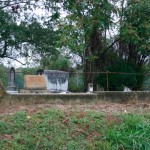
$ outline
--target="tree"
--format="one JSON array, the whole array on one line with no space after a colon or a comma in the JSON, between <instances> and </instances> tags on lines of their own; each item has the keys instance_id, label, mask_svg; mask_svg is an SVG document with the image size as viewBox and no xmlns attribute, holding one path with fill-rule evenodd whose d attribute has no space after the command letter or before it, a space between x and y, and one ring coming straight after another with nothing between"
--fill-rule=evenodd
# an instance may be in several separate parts
<instances>
[{"instance_id":1,"label":"tree","mask_svg":"<svg viewBox=\"0 0 150 150\"><path fill-rule=\"evenodd\" d=\"M48 0L6 0L8 1L4 0L1 0L0 3L0 10L9 10L13 12L14 13L19 13L25 9L25 10L30 9L37 8L35 7L40 7L41 4L43 7L46 7L51 4Z\"/></svg>"},{"instance_id":2,"label":"tree","mask_svg":"<svg viewBox=\"0 0 150 150\"><path fill-rule=\"evenodd\" d=\"M7 13L2 10L0 10L0 27L1 25L0 32L0 57L3 58L7 55L7 49L15 45L15 42L13 34L14 32L15 27L16 29L16 25L13 21L11 16Z\"/></svg>"},{"instance_id":3,"label":"tree","mask_svg":"<svg viewBox=\"0 0 150 150\"><path fill-rule=\"evenodd\" d=\"M110 91L121 91L125 88L123 87L126 86L132 89L133 91L135 87L136 87L138 83L136 82L138 82L137 79L138 81L136 74L133 73L135 73L135 68L131 64L129 65L126 61L122 60L118 60L119 61L115 63L117 64L108 65L110 66L106 67L106 70L104 70L110 72L110 74L108 74L108 78L109 88ZM106 91L107 89L107 81L106 74L100 74L97 76L98 82L98 83L102 88L103 86ZM111 72L118 72L118 74L114 73L115 74L111 74ZM134 74L130 74L131 73L132 73Z\"/></svg>"},{"instance_id":4,"label":"tree","mask_svg":"<svg viewBox=\"0 0 150 150\"><path fill-rule=\"evenodd\" d=\"M111 66L115 70L114 64L116 66L119 61L123 62L127 65L135 66L132 71L138 72L142 70L142 66L149 61L150 55L149 39L150 31L149 21L150 8L149 0L145 0L141 1L137 0L121 0L121 7L117 8L110 0L94 0L96 1L84 0L80 1L76 0L42 0L38 2L34 0L28 1L8 1L8 3L0 2L0 12L3 14L0 21L2 27L0 31L0 57L12 57L12 54L15 54L15 58L19 56L26 56L24 57L34 56L42 59L42 64L48 63L47 67L55 68L54 61L57 67L60 61L67 62L65 59L61 61L62 53L65 51L69 57L76 56L80 56L83 67L85 83L85 90L87 90L87 84L92 82L94 85L94 90L96 90L96 75L98 71L104 71ZM20 9L21 6L23 10L27 9L31 10L37 7L42 2L42 7L52 11L48 18L41 23L36 19L32 17L29 19L21 20L19 25L15 20L16 14L21 16ZM112 28L116 28L119 27L117 33L111 37L107 35ZM65 18L61 17L62 10L67 13ZM118 14L118 18L119 22L113 23L116 21L114 15ZM17 8L17 13L13 10ZM12 15L10 13L10 11L15 13ZM25 47L21 49L23 44Z\"/></svg>"},{"instance_id":5,"label":"tree","mask_svg":"<svg viewBox=\"0 0 150 150\"><path fill-rule=\"evenodd\" d=\"M106 1L101 0L99 1L93 1L85 0L81 2L74 0L72 1L65 1L64 4L64 9L69 11L68 12L66 24L63 29L67 29L63 31L69 34L63 38L62 41L62 45L65 46L70 49L74 53L79 54L81 57L84 68L85 75L85 90L87 90L87 84L92 82L94 85L94 90L96 90L96 72L100 69L101 69L102 56L103 54L109 46L107 48L107 42L106 33L107 31L110 27L112 23L112 14L115 10L113 6L110 2L106 0ZM95 74L91 73L95 71Z\"/></svg>"},{"instance_id":6,"label":"tree","mask_svg":"<svg viewBox=\"0 0 150 150\"><path fill-rule=\"evenodd\" d=\"M1 28L0 31L0 58L8 58L13 59L21 63L18 59L20 57L32 57L35 55L37 58L37 53L39 58L43 56L44 55L52 55L58 53L58 52L55 47L55 43L56 35L51 25L49 24L45 27L39 23L36 19L33 19L31 23L27 23L23 21L18 25L13 19L12 15L2 10L0 10L0 13L2 17L0 17L0 24Z\"/></svg>"},{"instance_id":7,"label":"tree","mask_svg":"<svg viewBox=\"0 0 150 150\"><path fill-rule=\"evenodd\" d=\"M58 53L57 49L56 51L54 44L55 45L54 41L56 40L56 35L54 31L52 22L50 20L46 21L44 19L42 24L40 21L42 21L35 18L31 15L31 14L27 16L24 11L27 9L29 10L33 10L37 8L43 8L47 7L47 9L51 9L47 6L49 6L53 5L53 2L43 0L39 2L36 0L30 0L32 1L24 0L18 0L10 1L12 0L5 1L1 0L3 1L0 1L0 27L1 25L0 34L0 58L8 58L13 59L21 63L18 59L20 57L32 57L32 59L34 55L39 58L45 55L52 55ZM20 16L25 16L25 20L22 20ZM27 17L29 18L31 19L27 19Z\"/></svg>"},{"instance_id":8,"label":"tree","mask_svg":"<svg viewBox=\"0 0 150 150\"><path fill-rule=\"evenodd\" d=\"M129 63L133 63L140 67L148 61L149 61L150 51L150 36L149 38L150 32L150 16L149 18L150 10L150 5L149 0L141 0L143 1L135 0L127 0L127 1L126 5L121 14L121 18L120 31L120 38L118 52L119 50L119 57L126 60Z\"/></svg>"},{"instance_id":9,"label":"tree","mask_svg":"<svg viewBox=\"0 0 150 150\"><path fill-rule=\"evenodd\" d=\"M57 55L53 55L53 57L49 57L49 56L42 57L41 62L41 67L45 69L54 70L69 71L71 67L71 63L70 60L62 55L58 54L60 55L55 56Z\"/></svg>"}]
</instances>

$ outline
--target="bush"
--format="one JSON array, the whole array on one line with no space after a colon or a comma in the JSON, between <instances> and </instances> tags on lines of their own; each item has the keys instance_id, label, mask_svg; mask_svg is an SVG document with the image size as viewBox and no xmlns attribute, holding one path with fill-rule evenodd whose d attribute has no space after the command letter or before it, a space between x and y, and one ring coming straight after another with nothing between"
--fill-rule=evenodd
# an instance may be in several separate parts
<instances>
[{"instance_id":1,"label":"bush","mask_svg":"<svg viewBox=\"0 0 150 150\"><path fill-rule=\"evenodd\" d=\"M138 82L137 77L135 74L108 74L109 90L112 91L122 91L124 87L125 86L126 86L132 89L136 86ZM117 64L109 66L106 70L108 70L110 72L131 73L136 73L136 70L130 65L123 61L121 61ZM106 74L99 74L97 78L98 84L103 87L105 88L103 89L107 89L107 79Z\"/></svg>"},{"instance_id":2,"label":"bush","mask_svg":"<svg viewBox=\"0 0 150 150\"><path fill-rule=\"evenodd\" d=\"M83 92L84 88L83 76L80 74L77 75L76 73L75 75L73 74L71 75L70 75L69 79L68 83L69 81L68 90L71 92Z\"/></svg>"},{"instance_id":3,"label":"bush","mask_svg":"<svg viewBox=\"0 0 150 150\"><path fill-rule=\"evenodd\" d=\"M4 66L0 65L0 78L2 81L4 86L6 87L8 84L8 77L7 70Z\"/></svg>"}]
</instances>

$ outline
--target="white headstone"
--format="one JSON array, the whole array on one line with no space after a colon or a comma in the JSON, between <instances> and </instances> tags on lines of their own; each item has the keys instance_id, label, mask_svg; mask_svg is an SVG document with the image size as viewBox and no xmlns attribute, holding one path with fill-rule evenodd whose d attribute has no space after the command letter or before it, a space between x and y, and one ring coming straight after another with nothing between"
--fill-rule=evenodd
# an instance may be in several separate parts
<instances>
[{"instance_id":1,"label":"white headstone","mask_svg":"<svg viewBox=\"0 0 150 150\"><path fill-rule=\"evenodd\" d=\"M123 91L126 92L128 92L133 91L131 89L125 86Z\"/></svg>"}]
</instances>

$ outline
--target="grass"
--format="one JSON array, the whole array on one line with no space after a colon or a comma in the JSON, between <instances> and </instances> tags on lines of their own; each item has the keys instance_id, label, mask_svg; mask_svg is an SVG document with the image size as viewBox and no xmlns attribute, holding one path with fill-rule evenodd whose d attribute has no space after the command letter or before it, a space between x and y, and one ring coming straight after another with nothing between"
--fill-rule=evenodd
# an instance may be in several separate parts
<instances>
[{"instance_id":1,"label":"grass","mask_svg":"<svg viewBox=\"0 0 150 150\"><path fill-rule=\"evenodd\" d=\"M18 112L13 115L6 115L0 116L0 149L3 150L150 150L150 115L145 115L121 114L111 115L95 112L65 112L55 109L48 109L32 115L30 116L25 112Z\"/></svg>"}]
</instances>

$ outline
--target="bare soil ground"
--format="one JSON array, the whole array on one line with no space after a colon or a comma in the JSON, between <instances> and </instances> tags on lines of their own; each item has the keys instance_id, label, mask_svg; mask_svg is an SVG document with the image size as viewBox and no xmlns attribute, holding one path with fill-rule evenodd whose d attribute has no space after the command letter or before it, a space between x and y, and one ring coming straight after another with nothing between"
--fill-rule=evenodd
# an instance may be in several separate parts
<instances>
[{"instance_id":1,"label":"bare soil ground","mask_svg":"<svg viewBox=\"0 0 150 150\"><path fill-rule=\"evenodd\" d=\"M57 109L67 112L65 111L94 111L101 112L109 114L116 113L150 113L150 102L148 103L142 102L144 103L136 102L132 102L127 104L123 104L106 102L102 102L95 105L96 104L73 105L69 105L53 104L43 104L25 105L20 105L4 106L0 106L0 115L7 114L13 114L18 111L25 111L30 114L32 114L40 111L44 109L54 108Z\"/></svg>"}]
</instances>

